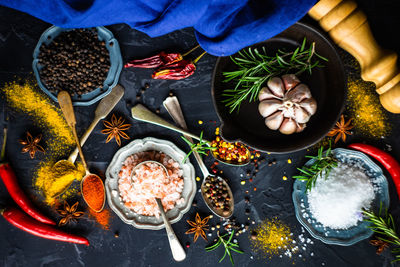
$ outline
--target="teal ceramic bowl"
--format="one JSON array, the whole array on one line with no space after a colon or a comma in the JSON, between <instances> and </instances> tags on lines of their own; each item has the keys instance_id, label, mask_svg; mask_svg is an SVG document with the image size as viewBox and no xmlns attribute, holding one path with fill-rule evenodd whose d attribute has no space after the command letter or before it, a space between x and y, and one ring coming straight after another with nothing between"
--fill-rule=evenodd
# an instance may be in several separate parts
<instances>
[{"instance_id":1,"label":"teal ceramic bowl","mask_svg":"<svg viewBox=\"0 0 400 267\"><path fill-rule=\"evenodd\" d=\"M74 106L88 106L98 101L110 93L112 89L118 82L123 64L119 44L110 31L104 27L96 27L98 34L99 41L104 41L109 52L110 60L111 65L106 79L103 83L103 87L99 87L92 91L79 97L76 95L71 97ZM52 26L45 31L40 38L38 44L37 44L33 54L33 60L32 67L39 86L50 98L56 102L58 102L56 93L50 92L42 82L39 73L42 66L40 66L38 57L41 45L49 45L61 32L73 30L74 29L66 29L55 26Z\"/></svg>"},{"instance_id":2,"label":"teal ceramic bowl","mask_svg":"<svg viewBox=\"0 0 400 267\"><path fill-rule=\"evenodd\" d=\"M359 221L357 225L345 230L340 230L332 229L328 227L324 227L314 219L309 209L309 205L306 192L306 182L298 180L294 181L294 188L292 196L294 204L296 217L300 223L314 238L318 239L327 244L346 246L352 245L362 240L369 238L374 233L370 228L369 230L370 223L363 221ZM384 208L388 208L390 199L389 197L388 184L386 177L383 174L381 168L376 165L371 159L361 152L346 149L338 148L332 151L333 155L341 162L349 164L349 165L358 164L365 170L373 185L379 188L376 193L371 207L373 211L377 213L380 207L381 202ZM314 160L310 160L305 165L311 165Z\"/></svg>"}]
</instances>

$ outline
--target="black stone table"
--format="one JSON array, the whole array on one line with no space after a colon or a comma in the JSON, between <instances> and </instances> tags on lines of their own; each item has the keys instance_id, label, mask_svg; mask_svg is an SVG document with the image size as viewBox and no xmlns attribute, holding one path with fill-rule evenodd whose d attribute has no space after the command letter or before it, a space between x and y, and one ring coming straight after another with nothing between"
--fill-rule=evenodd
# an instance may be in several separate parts
<instances>
[{"instance_id":1,"label":"black stone table","mask_svg":"<svg viewBox=\"0 0 400 267\"><path fill-rule=\"evenodd\" d=\"M200 266L232 266L227 258L218 265L218 261L223 254L223 249L208 253L204 249L207 243L200 239L194 244L191 236L183 234L188 228L186 219L193 220L197 211L203 216L210 214L198 192L195 197L197 204L177 223L173 226L187 253L186 261L177 264L172 258L165 231L138 230L124 223L114 214L109 231L102 230L91 218L80 219L78 224L65 227L72 232L83 234L91 241L90 247L46 240L32 236L12 226L0 217L0 266ZM133 120L130 116L129 106L139 101L154 111L160 107L160 116L170 120L169 116L162 106L162 102L171 91L179 98L189 129L195 133L205 132L205 136L212 137L218 120L210 95L211 78L216 58L207 54L199 61L196 73L190 78L179 81L165 81L151 80L149 70L123 70L119 81L125 88L126 92L122 100L115 108L114 112L123 116L134 126L128 131L132 139L151 136L172 141L187 152L187 147L178 134L162 128ZM290 178L305 161L304 156L307 152L303 151L297 153L281 155L261 154L268 161L277 161L273 166L262 164L252 183L245 177L251 166L236 168L218 165L218 168L228 180L234 192L236 220L240 223L252 222L277 216L290 226L295 236L302 234L302 229L295 217L291 197L293 180ZM237 238L244 255L234 254L236 266L362 266L390 266L392 258L388 250L380 256L375 254L375 248L365 240L349 247L328 245L313 239L313 244L308 246L301 258L296 254L291 260L287 257L266 259L251 250L247 231ZM40 35L50 25L29 15L6 8L0 7L0 85L18 78L33 78L31 64L33 50ZM181 30L153 39L123 24L108 26L119 41L124 62L130 59L151 55L162 50L186 51L197 44L192 29ZM379 44L400 53L400 39L396 30L400 25L400 3L395 0L359 0L359 5L367 13L371 27ZM30 160L28 154L21 154L18 139L23 138L26 131L36 127L27 115L10 111L10 116L7 154L23 189L34 198L38 193L32 186L32 172L41 159ZM105 137L99 132L102 128L101 122L85 144L84 151L91 167L104 172L118 147L114 141L105 145ZM389 143L392 148L391 154L400 159L399 126L399 115L389 114L393 128L391 136L380 140L367 140L361 136L352 136L350 141L366 141L381 148L386 148ZM76 108L78 133L82 133L90 123L96 105ZM397 218L400 213L398 198L390 178L391 211ZM0 181L0 203L11 203L10 197ZM36 199L36 204L53 218L59 220L56 213ZM220 221L215 217L209 221L211 226ZM147 82L150 86L142 95L141 90ZM197 164L190 158L196 169L197 175L201 177ZM210 157L205 160L208 167L214 162ZM250 197L250 205L243 200L246 195ZM243 179L247 180L244 186L239 182ZM311 19L305 18L305 22L314 23ZM312 238L306 231L304 238ZM114 237L115 232L120 233L118 238ZM215 231L209 239L214 240ZM137 94L141 94L140 100L136 99ZM343 57L349 57L346 53L342 52ZM191 248L185 248L188 241ZM288 164L287 159L291 159L292 164ZM123 146L129 142L124 139ZM284 174L289 179L283 180Z\"/></svg>"}]
</instances>

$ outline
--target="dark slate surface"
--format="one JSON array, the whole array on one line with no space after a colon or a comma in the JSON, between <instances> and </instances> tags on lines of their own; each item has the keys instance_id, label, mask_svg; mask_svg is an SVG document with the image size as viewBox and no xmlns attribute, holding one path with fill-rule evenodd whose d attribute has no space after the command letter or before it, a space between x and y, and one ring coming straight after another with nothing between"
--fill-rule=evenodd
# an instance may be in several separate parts
<instances>
[{"instance_id":1,"label":"dark slate surface","mask_svg":"<svg viewBox=\"0 0 400 267\"><path fill-rule=\"evenodd\" d=\"M181 263L174 262L170 253L167 239L164 231L138 230L123 223L114 215L109 232L102 230L91 219L81 219L78 225L66 227L67 230L87 236L91 243L90 247L86 247L36 238L8 224L4 219L0 219L0 266L216 266L223 252L220 248L214 253L204 252L205 241L200 240L195 244L191 243L193 237L183 234L187 229L186 219L193 219L196 212L204 216L209 213L198 192L195 199L199 205L189 211L180 222L173 225L177 235L184 246L189 241L191 246L187 250L187 259ZM139 100L154 111L161 106L163 101L170 91L178 96L189 127L195 134L204 129L206 136L212 136L218 119L210 98L211 76L217 58L207 55L199 62L195 75L183 81L154 81L149 78L152 71L122 71L120 82L127 91L122 101L115 108L116 113L124 115L133 126L128 133L133 139L151 136L174 141L181 149L188 150L179 135L159 127L134 121L130 117L128 107L138 101L135 96L140 93L145 83L151 84ZM259 167L259 172L252 183L240 184L241 175L245 176L250 167L235 168L219 166L233 189L236 202L235 215L238 222L243 223L260 220L269 217L277 216L291 226L295 236L301 234L302 230L294 215L294 210L291 199L292 180L282 181L282 175L290 177L296 173L295 168L300 166L306 161L303 157L307 152L303 151L294 154L286 155L261 155L269 161L277 160L277 164L270 167L265 164ZM375 249L366 240L350 247L330 246L315 240L313 245L309 245L306 252L302 253L302 259L297 255L292 259L275 257L266 259L252 252L249 244L247 232L238 238L241 247L246 253L242 255L233 255L237 266L294 266L390 266L391 258L387 250L382 257L375 255ZM32 52L40 35L49 25L28 15L5 8L0 8L0 84L10 81L16 78L33 78L31 71ZM121 24L108 27L119 40L124 61L130 58L147 56L162 50L185 51L196 45L192 29L177 31L165 36L152 39L141 33ZM28 117L22 114L11 112L10 117L8 147L7 153L22 186L36 200L37 193L32 187L32 171L41 159L32 160L25 154L21 154L18 139L23 137L26 130L41 132ZM400 25L399 2L393 0L375 1L377 0L360 1L360 6L366 11L373 31L379 43L384 47L400 52L400 40L394 30ZM100 132L102 127L99 123L84 148L91 167L103 172L118 148L115 143L105 144L105 138ZM397 138L399 133L399 116L389 115L393 123L393 133L389 138L368 141L384 149L388 143L393 147L391 153L400 159L400 145ZM78 124L78 132L82 132L90 123L96 105L76 108ZM390 180L391 202L391 210L395 215L399 215L398 197ZM2 203L12 202L3 185L0 185L0 199ZM37 200L37 205L53 218L58 219L55 213ZM249 190L250 206L244 202L245 190ZM250 221L244 215L246 208L251 210ZM161 108L160 116L170 119L165 110ZM362 136L355 135L352 140L358 141L365 140ZM213 218L209 223L214 226L220 220ZM226 260L219 266L230 266L230 262ZM209 158L205 161L209 167L213 160ZM115 231L119 232L120 238L114 238ZM201 174L196 164L195 165L197 174ZM205 124L199 125L198 120L202 120ZM288 158L292 160L292 164L287 163ZM305 232L304 238L311 237ZM309 18L304 20L313 23Z\"/></svg>"}]
</instances>

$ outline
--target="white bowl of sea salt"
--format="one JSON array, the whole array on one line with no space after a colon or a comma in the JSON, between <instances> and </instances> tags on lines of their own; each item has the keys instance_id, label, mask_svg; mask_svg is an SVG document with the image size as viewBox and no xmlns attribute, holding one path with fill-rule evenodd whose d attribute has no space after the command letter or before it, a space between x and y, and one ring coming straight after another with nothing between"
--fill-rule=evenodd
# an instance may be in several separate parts
<instances>
[{"instance_id":1,"label":"white bowl of sea salt","mask_svg":"<svg viewBox=\"0 0 400 267\"><path fill-rule=\"evenodd\" d=\"M363 221L362 209L372 210L378 212L381 201L384 208L389 206L389 199L388 184L386 178L379 167L363 153L351 150L338 148L332 151L334 157L338 159L338 167L334 168L328 176L319 177L312 191L306 192L306 182L297 179L294 184L294 190L292 195L297 219L308 231L313 237L318 239L325 243L339 245L348 246L367 238L371 236L373 232L368 227L370 223ZM306 165L311 165L314 160L310 160Z\"/></svg>"}]
</instances>

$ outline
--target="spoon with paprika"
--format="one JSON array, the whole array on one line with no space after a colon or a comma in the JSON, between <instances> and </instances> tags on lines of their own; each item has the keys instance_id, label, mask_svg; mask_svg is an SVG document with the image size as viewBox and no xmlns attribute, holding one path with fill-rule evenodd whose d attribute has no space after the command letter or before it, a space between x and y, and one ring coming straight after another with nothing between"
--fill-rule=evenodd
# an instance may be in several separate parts
<instances>
[{"instance_id":1,"label":"spoon with paprika","mask_svg":"<svg viewBox=\"0 0 400 267\"><path fill-rule=\"evenodd\" d=\"M103 210L105 203L105 192L104 185L100 177L94 174L90 173L81 147L79 138L78 138L75 126L76 124L76 120L71 99L69 93L65 91L61 91L58 95L58 99L60 107L63 113L68 125L71 127L83 166L84 166L86 173L85 177L81 181L81 187L83 198L86 203L90 208L96 212L100 212Z\"/></svg>"}]
</instances>

